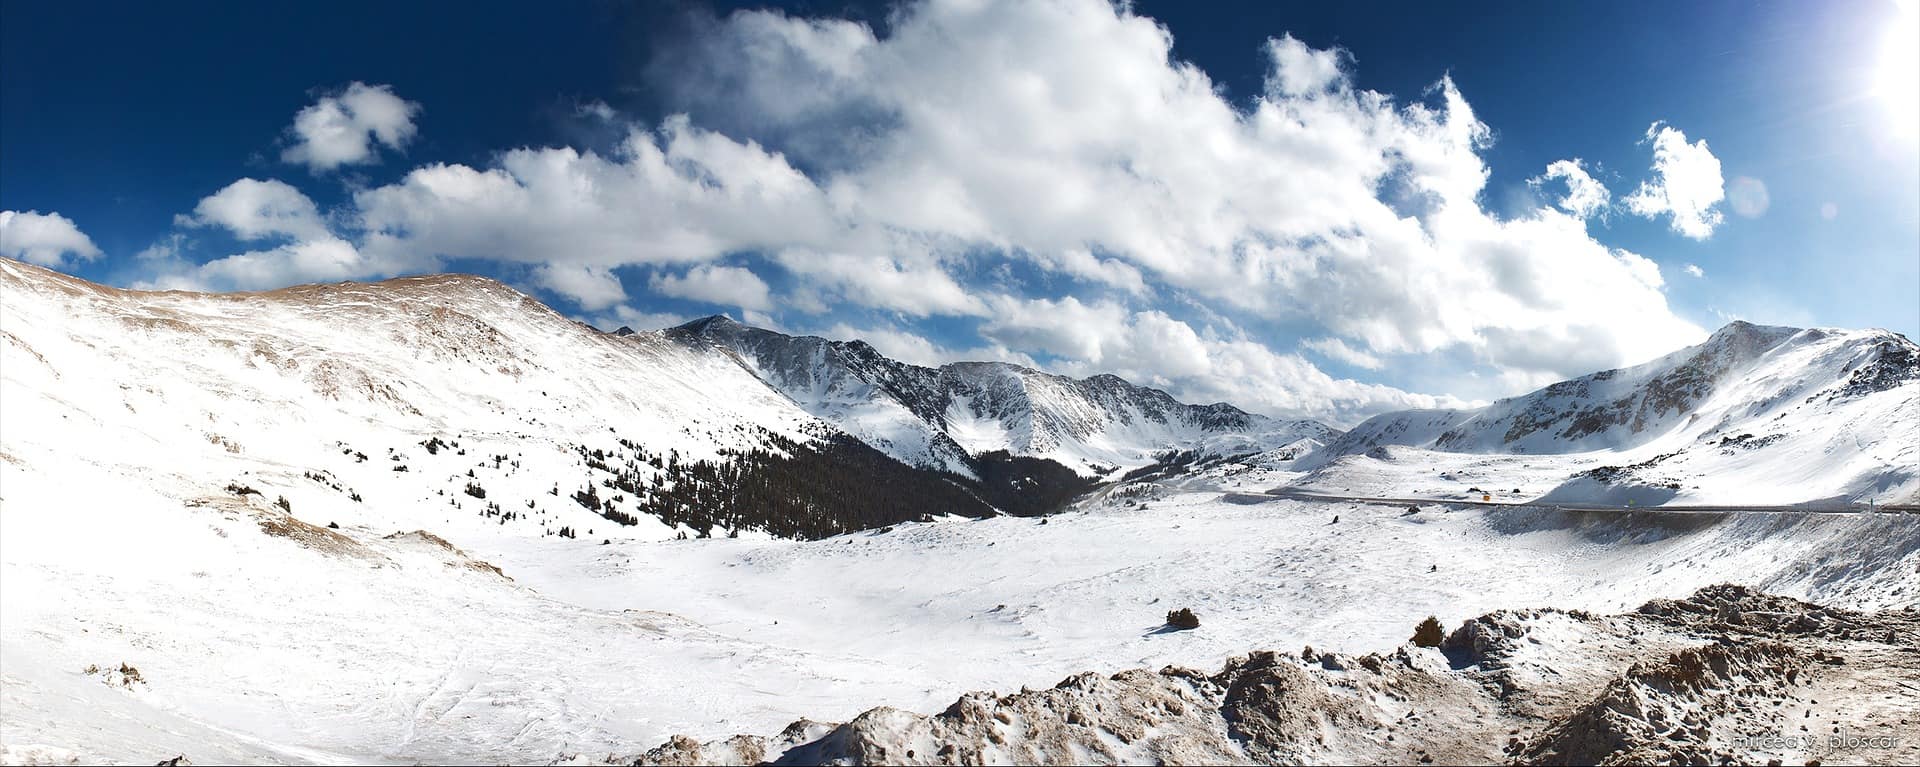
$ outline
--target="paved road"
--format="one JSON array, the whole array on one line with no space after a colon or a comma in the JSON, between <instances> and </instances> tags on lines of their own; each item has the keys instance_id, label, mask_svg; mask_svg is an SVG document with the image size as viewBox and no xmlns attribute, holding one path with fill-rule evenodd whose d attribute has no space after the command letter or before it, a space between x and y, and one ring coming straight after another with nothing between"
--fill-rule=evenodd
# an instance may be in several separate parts
<instances>
[{"instance_id":1,"label":"paved road","mask_svg":"<svg viewBox=\"0 0 1920 767\"><path fill-rule=\"evenodd\" d=\"M1581 503L1525 501L1484 501L1451 499L1337 495L1307 492L1288 488L1279 488L1257 495L1233 494L1229 496L1244 496L1247 501L1275 497L1303 500L1362 503L1399 506L1435 504L1514 508L1519 507L1542 508L1571 511L1651 511L1667 513L1791 512L1802 513L1861 513L1869 510L1865 504L1849 505L1817 504L1763 506L1749 505L1679 505L1633 506ZM1873 508L1878 512L1920 514L1920 505L1903 504L1899 505L1878 505Z\"/></svg>"}]
</instances>

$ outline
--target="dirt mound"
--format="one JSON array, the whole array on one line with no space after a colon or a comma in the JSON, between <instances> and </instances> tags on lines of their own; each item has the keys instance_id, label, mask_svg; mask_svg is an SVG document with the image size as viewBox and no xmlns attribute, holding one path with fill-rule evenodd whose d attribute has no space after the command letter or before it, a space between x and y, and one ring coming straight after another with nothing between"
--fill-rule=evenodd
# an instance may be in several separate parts
<instances>
[{"instance_id":1,"label":"dirt mound","mask_svg":"<svg viewBox=\"0 0 1920 767\"><path fill-rule=\"evenodd\" d=\"M448 557L448 567L464 567L478 572L487 573L506 580L513 580L498 567L488 562L473 557L441 537L424 530L417 530L408 532L397 532L383 536L383 540L403 542L417 542L443 551Z\"/></svg>"},{"instance_id":2,"label":"dirt mound","mask_svg":"<svg viewBox=\"0 0 1920 767\"><path fill-rule=\"evenodd\" d=\"M1777 722L1763 720L1765 702L1783 697L1813 660L1807 652L1781 642L1763 641L1752 643L1721 643L1677 652L1655 663L1637 663L1612 683L1593 702L1555 724L1543 738L1527 749L1523 760L1532 764L1570 765L1727 763L1734 755L1729 743L1733 733L1777 731Z\"/></svg>"}]
</instances>

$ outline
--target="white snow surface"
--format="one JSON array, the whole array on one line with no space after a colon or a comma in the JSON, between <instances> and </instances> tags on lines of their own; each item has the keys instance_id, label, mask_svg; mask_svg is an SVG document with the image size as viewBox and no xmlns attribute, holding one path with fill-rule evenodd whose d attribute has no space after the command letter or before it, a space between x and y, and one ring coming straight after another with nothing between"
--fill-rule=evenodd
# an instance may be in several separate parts
<instances>
[{"instance_id":1,"label":"white snow surface","mask_svg":"<svg viewBox=\"0 0 1920 767\"><path fill-rule=\"evenodd\" d=\"M638 754L677 732L705 740L743 732L773 733L799 717L839 721L879 704L936 713L966 690L1048 686L1071 673L1178 664L1209 669L1248 649L1300 647L1356 653L1398 646L1429 613L1451 625L1493 609L1537 605L1612 611L1725 580L1848 607L1908 606L1920 596L1920 516L1851 514L1608 515L1511 509L1425 510L1284 500L1247 494L1301 475L1293 465L1312 440L1167 484L1109 488L1053 518L932 521L808 542L761 539L674 540L666 526L618 528L548 492L584 475L572 446L641 433L650 449L704 456L746 437L745 424L802 439L825 425L725 356L706 355L649 335L616 339L568 321L494 282L448 276L232 296L122 293L0 260L0 762L150 763L182 754L199 763L514 763ZM471 479L505 508L539 507L507 525L485 518L459 489ZM1183 606L1202 616L1197 631L1163 632L1163 614ZM572 540L542 534L563 525L598 531ZM435 435L461 444L429 455L418 443Z\"/></svg>"},{"instance_id":2,"label":"white snow surface","mask_svg":"<svg viewBox=\"0 0 1920 767\"><path fill-rule=\"evenodd\" d=\"M1260 451L1305 438L1327 440L1338 432L1313 420L1285 421L1245 412L1226 404L1189 406L1158 390L1136 386L1114 376L1074 379L1007 363L967 361L931 368L891 361L863 342L836 342L814 336L792 336L740 324L720 315L667 331L696 345L706 343L737 355L750 368L802 408L904 463L973 476L968 457L996 451L1053 460L1084 476L1110 478L1155 462L1171 451L1193 451L1214 455L1235 455Z\"/></svg>"},{"instance_id":3,"label":"white snow surface","mask_svg":"<svg viewBox=\"0 0 1920 767\"><path fill-rule=\"evenodd\" d=\"M1920 368L1913 367L1920 347L1891 331L1779 328L1734 323L1705 342L1636 367L1597 373L1473 410L1415 410L1384 414L1356 426L1301 465L1315 470L1294 483L1305 489L1412 497L1467 497L1470 486L1510 498L1573 502L1779 505L1814 502L1920 503ZM1625 470L1608 482L1581 474L1607 466ZM1890 371L1876 388L1856 383L1875 369Z\"/></svg>"}]
</instances>

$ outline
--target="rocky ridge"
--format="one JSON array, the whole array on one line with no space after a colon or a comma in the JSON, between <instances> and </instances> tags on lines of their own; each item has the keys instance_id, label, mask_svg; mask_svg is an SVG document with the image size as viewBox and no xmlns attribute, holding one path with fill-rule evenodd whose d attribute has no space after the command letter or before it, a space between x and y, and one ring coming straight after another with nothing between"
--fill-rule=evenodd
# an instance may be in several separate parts
<instances>
[{"instance_id":1,"label":"rocky ridge","mask_svg":"<svg viewBox=\"0 0 1920 767\"><path fill-rule=\"evenodd\" d=\"M1881 764L1913 763L1920 750L1920 610L1853 612L1721 584L1679 600L1655 600L1630 613L1606 616L1550 609L1499 611L1468 620L1433 648L1407 644L1389 653L1354 656L1333 653L1260 651L1230 659L1214 674L1180 667L1071 675L1053 688L1006 694L972 692L934 716L878 707L840 725L802 720L773 737L746 735L704 743L681 737L630 759L635 765L776 764L1394 763L1671 764L1803 763L1815 759Z\"/></svg>"}]
</instances>

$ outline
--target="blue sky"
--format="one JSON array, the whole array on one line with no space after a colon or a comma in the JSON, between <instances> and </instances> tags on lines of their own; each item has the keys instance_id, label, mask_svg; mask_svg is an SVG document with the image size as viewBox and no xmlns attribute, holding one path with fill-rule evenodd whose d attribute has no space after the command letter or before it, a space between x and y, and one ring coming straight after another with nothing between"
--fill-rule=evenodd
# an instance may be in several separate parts
<instances>
[{"instance_id":1,"label":"blue sky","mask_svg":"<svg viewBox=\"0 0 1920 767\"><path fill-rule=\"evenodd\" d=\"M597 326L654 325L720 312L784 330L857 338L912 361L1005 358L1074 374L1116 372L1190 398L1344 422L1386 409L1488 399L1606 366L1640 362L1731 320L1920 331L1920 154L1916 154L1912 7L1885 0L1825 3L1385 4L1141 4L805 4L785 7L591 3L436 6L0 3L0 211L0 252L115 285L230 290L451 269L497 276Z\"/></svg>"}]
</instances>

